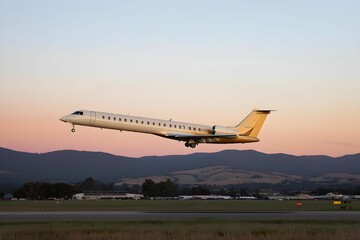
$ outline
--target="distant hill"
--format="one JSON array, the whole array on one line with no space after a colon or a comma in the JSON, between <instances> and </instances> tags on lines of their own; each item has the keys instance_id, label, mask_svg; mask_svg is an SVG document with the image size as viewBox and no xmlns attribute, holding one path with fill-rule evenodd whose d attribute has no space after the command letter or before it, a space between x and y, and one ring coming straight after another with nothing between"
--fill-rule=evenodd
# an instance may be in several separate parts
<instances>
[{"instance_id":1,"label":"distant hill","mask_svg":"<svg viewBox=\"0 0 360 240\"><path fill-rule=\"evenodd\" d=\"M344 173L330 173L314 177L308 176L291 175L282 173L275 172L267 173L237 169L227 166L216 166L210 167L174 172L172 172L166 175L158 175L136 178L124 179L115 184L121 186L122 184L133 185L140 185L147 179L151 179L156 182L164 181L169 178L174 182L181 184L198 185L214 185L223 186L243 184L248 185L252 185L264 183L269 184L280 184L285 185L290 183L302 183L306 182L310 183L310 187L321 184L327 186L332 186L342 184L349 185L360 185L360 175ZM297 189L302 188L298 186Z\"/></svg>"},{"instance_id":2,"label":"distant hill","mask_svg":"<svg viewBox=\"0 0 360 240\"><path fill-rule=\"evenodd\" d=\"M193 185L199 185L203 184L212 185L219 185L221 186L234 184L255 183L268 183L275 184L280 183L286 180L292 181L303 180L304 178L300 176L282 174L280 173L266 173L242 170L233 168L228 166L215 166L213 167L207 167L198 169L186 170L182 171L172 172L167 175L155 176L148 176L140 178L130 179L125 179L117 183L117 185L127 184L130 185L134 185L135 184L140 185L147 179L151 179L156 182L164 181L168 178L177 183Z\"/></svg>"},{"instance_id":3,"label":"distant hill","mask_svg":"<svg viewBox=\"0 0 360 240\"><path fill-rule=\"evenodd\" d=\"M0 184L21 184L28 181L55 181L78 182L88 177L92 177L102 182L121 182L125 179L137 179L152 176L177 176L185 181L189 180L190 176L201 179L200 174L204 174L204 169L209 168L208 171L215 171L214 168L218 168L218 177L223 176L223 182L232 182L228 179L239 179L243 172L243 177L247 175L255 181L267 179L275 182L285 178L297 178L302 177L323 179L327 176L348 176L355 179L360 175L360 154L348 155L334 158L327 156L297 156L285 154L267 154L251 150L229 150L213 153L196 153L187 155L153 156L137 158L118 156L100 152L87 152L67 150L51 152L42 154L21 152L0 148ZM221 180L203 177L201 181L205 184L218 182Z\"/></svg>"}]
</instances>

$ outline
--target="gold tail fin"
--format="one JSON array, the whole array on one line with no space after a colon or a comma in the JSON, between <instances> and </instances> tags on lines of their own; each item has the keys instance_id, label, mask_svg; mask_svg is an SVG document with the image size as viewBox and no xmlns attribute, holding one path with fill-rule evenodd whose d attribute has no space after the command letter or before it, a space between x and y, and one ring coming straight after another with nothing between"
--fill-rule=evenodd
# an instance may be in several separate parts
<instances>
[{"instance_id":1,"label":"gold tail fin","mask_svg":"<svg viewBox=\"0 0 360 240\"><path fill-rule=\"evenodd\" d=\"M240 134L252 137L257 137L264 122L267 116L273 110L257 110L255 109L239 124L235 127L240 133Z\"/></svg>"}]
</instances>

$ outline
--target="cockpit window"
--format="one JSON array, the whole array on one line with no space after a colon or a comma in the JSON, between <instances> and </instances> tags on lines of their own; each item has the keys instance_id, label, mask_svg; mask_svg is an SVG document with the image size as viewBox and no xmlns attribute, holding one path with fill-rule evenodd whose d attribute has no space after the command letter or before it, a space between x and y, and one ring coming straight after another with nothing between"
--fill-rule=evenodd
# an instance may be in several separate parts
<instances>
[{"instance_id":1,"label":"cockpit window","mask_svg":"<svg viewBox=\"0 0 360 240\"><path fill-rule=\"evenodd\" d=\"M83 112L79 111L75 111L77 112L72 113L72 115L83 115Z\"/></svg>"}]
</instances>

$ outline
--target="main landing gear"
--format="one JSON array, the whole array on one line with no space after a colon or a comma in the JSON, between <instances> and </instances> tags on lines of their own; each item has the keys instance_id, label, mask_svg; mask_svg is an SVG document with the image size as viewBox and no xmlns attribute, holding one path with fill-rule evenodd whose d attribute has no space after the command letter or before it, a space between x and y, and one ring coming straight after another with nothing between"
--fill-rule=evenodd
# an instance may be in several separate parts
<instances>
[{"instance_id":1,"label":"main landing gear","mask_svg":"<svg viewBox=\"0 0 360 240\"><path fill-rule=\"evenodd\" d=\"M197 144L196 143L192 143L186 142L185 145L187 147L195 148Z\"/></svg>"}]
</instances>

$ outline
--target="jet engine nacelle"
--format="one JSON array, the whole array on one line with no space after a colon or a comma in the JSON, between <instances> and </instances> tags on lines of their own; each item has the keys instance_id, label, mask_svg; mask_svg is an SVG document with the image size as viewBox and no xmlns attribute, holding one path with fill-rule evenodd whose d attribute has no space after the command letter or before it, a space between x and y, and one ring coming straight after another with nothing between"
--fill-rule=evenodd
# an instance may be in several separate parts
<instances>
[{"instance_id":1,"label":"jet engine nacelle","mask_svg":"<svg viewBox=\"0 0 360 240\"><path fill-rule=\"evenodd\" d=\"M212 129L213 134L216 135L221 135L234 134L238 134L238 131L235 129L233 129L223 126L214 125Z\"/></svg>"}]
</instances>

